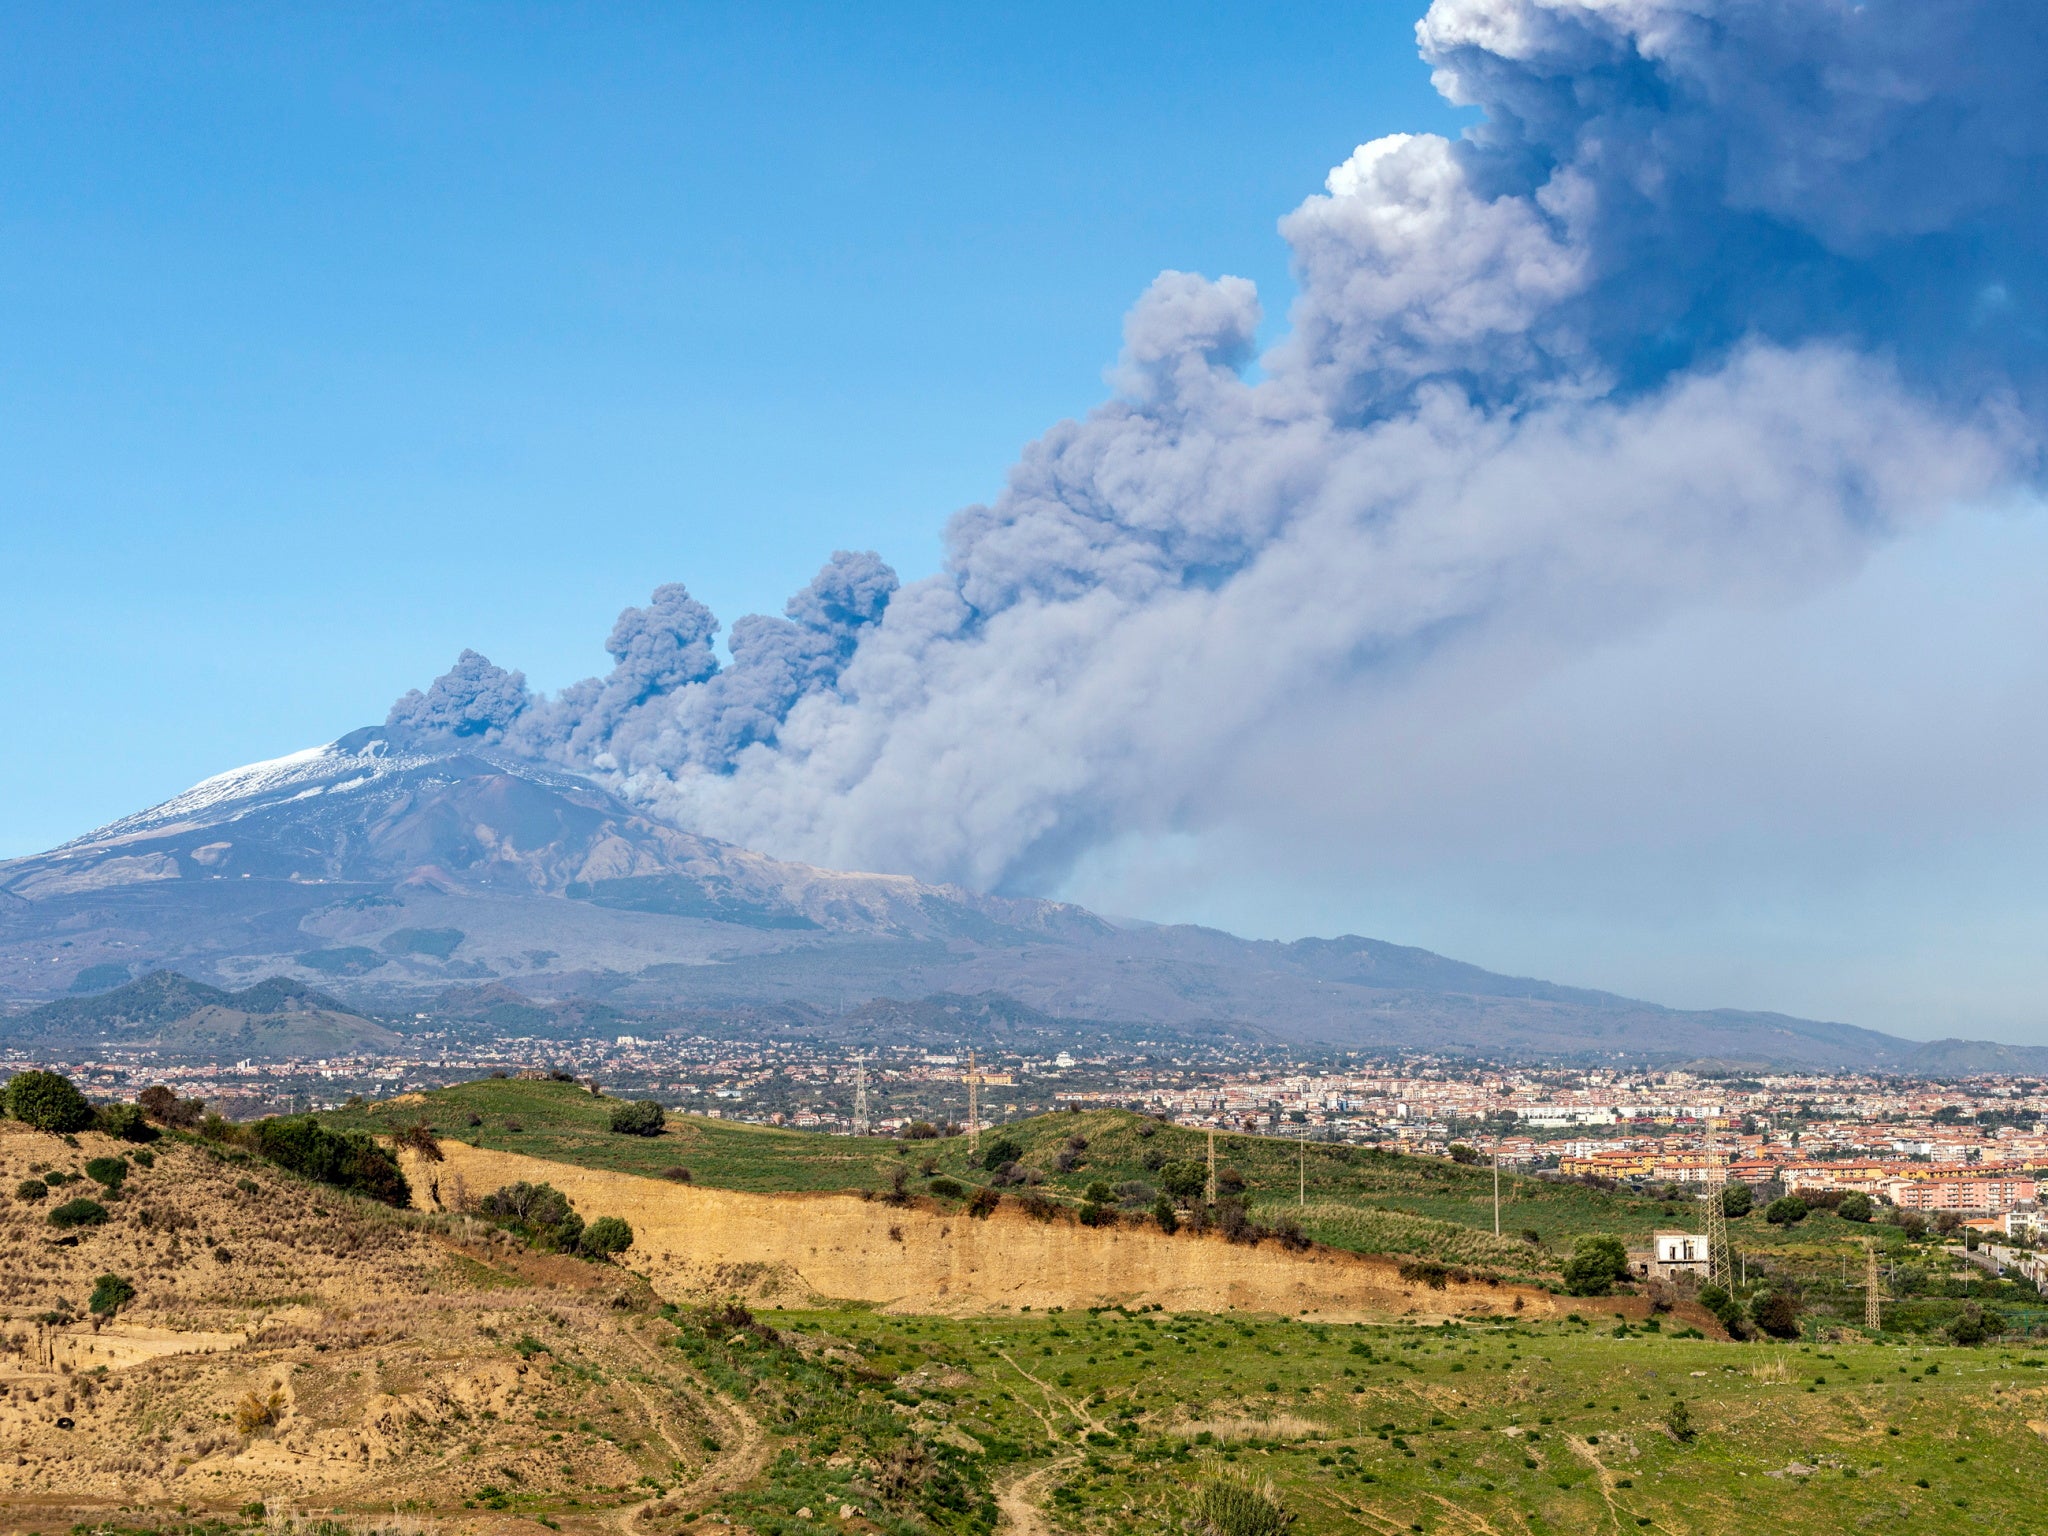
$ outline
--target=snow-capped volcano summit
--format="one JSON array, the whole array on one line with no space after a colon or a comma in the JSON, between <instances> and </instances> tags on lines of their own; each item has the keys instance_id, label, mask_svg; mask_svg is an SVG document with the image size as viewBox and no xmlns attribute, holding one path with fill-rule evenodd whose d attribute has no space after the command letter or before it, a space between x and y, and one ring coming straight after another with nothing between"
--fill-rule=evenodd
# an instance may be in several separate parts
<instances>
[{"instance_id":1,"label":"snow-capped volcano summit","mask_svg":"<svg viewBox=\"0 0 2048 1536\"><path fill-rule=\"evenodd\" d=\"M325 745L229 771L41 855L0 864L0 993L23 1001L106 987L164 968L225 988L271 978L350 989L362 1005L404 1011L462 981L506 983L533 997L586 998L644 1011L771 1005L835 1008L879 998L1000 994L1057 1017L1157 1028L1225 1028L1288 1039L1525 1055L1589 1054L1867 1064L1898 1059L1904 1044L1867 1031L1748 1013L1683 1014L1603 994L1503 976L1420 951L1358 938L1253 943L1211 930L1111 923L1067 904L997 898L895 875L836 872L770 858L672 826L590 781L476 738L399 727L360 729Z\"/></svg>"}]
</instances>

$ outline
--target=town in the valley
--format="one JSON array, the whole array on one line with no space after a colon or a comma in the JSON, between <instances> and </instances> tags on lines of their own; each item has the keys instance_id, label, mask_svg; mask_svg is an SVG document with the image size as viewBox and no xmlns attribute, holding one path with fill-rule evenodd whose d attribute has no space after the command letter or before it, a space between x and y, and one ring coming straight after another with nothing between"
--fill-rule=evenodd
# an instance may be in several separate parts
<instances>
[{"instance_id":1,"label":"town in the valley","mask_svg":"<svg viewBox=\"0 0 2048 1536\"><path fill-rule=\"evenodd\" d=\"M871 1131L884 1136L975 1121L984 1126L1066 1105L1119 1106L1197 1126L1386 1147L1537 1172L1662 1189L1737 1182L1762 1191L1861 1192L1876 1202L1975 1232L2029 1242L2039 1234L2039 1184L2048 1181L2048 1082L2024 1076L1985 1076L1940 1080L1857 1074L1709 1072L1583 1065L1545 1067L1421 1058L1374 1060L1347 1054L1308 1056L1252 1048L1149 1045L1091 1052L1076 1048L1042 1054L884 1046L866 1049L654 1035L575 1040L438 1041L430 1031L404 1056L223 1063L173 1060L145 1051L114 1051L63 1064L91 1092L113 1096L162 1082L235 1118L340 1106L352 1096L376 1098L496 1071L508 1075L562 1072L713 1118L830 1132L853 1131L857 1082L865 1088Z\"/></svg>"}]
</instances>

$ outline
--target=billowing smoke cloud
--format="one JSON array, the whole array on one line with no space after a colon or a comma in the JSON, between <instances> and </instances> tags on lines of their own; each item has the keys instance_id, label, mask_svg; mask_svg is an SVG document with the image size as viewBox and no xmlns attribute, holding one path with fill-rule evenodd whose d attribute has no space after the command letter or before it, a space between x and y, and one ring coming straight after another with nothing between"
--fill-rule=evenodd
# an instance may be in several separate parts
<instances>
[{"instance_id":1,"label":"billowing smoke cloud","mask_svg":"<svg viewBox=\"0 0 2048 1536\"><path fill-rule=\"evenodd\" d=\"M1110 401L1031 445L996 501L952 520L943 573L902 590L875 557L839 554L779 618L742 618L716 670L710 615L674 585L619 621L613 672L541 701L476 656L393 712L396 722L483 732L587 770L693 827L778 854L996 886L1043 887L1098 840L1227 814L1206 791L1268 723L1384 679L1414 693L1441 656L1521 658L1605 639L1694 603L1783 599L1854 569L1879 540L2037 473L2047 367L2047 8L2014 0L1438 0L1417 31L1440 90L1484 116L1462 140L1399 135L1359 147L1282 225L1300 286L1288 333L1248 379L1261 312L1252 283L1165 272L1130 311Z\"/></svg>"}]
</instances>

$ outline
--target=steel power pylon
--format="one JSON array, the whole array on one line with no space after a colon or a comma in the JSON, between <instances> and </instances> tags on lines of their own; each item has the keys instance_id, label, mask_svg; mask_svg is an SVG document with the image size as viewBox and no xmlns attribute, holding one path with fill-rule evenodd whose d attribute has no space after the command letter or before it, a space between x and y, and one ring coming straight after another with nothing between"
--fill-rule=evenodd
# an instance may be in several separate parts
<instances>
[{"instance_id":1,"label":"steel power pylon","mask_svg":"<svg viewBox=\"0 0 2048 1536\"><path fill-rule=\"evenodd\" d=\"M1706 1223L1709 1254L1709 1277L1712 1282L1733 1291L1732 1266L1727 1234L1723 1197L1726 1183L1725 1170L1719 1159L1714 1119L1711 1115L1706 1118L1705 1156L1706 1208Z\"/></svg>"},{"instance_id":2,"label":"steel power pylon","mask_svg":"<svg viewBox=\"0 0 2048 1536\"><path fill-rule=\"evenodd\" d=\"M971 1153L978 1151L979 1111L978 1102L979 1079L974 1050L970 1048L967 1074L968 1108L968 1144Z\"/></svg>"},{"instance_id":3,"label":"steel power pylon","mask_svg":"<svg viewBox=\"0 0 2048 1536\"><path fill-rule=\"evenodd\" d=\"M853 1111L853 1133L857 1136L867 1136L870 1131L866 1068L865 1055L856 1057L855 1068L855 1095Z\"/></svg>"},{"instance_id":4,"label":"steel power pylon","mask_svg":"<svg viewBox=\"0 0 2048 1536\"><path fill-rule=\"evenodd\" d=\"M1218 1192L1217 1185L1215 1132L1213 1127L1208 1129L1207 1141L1207 1168L1206 1199L1208 1203L1213 1205L1216 1201Z\"/></svg>"},{"instance_id":5,"label":"steel power pylon","mask_svg":"<svg viewBox=\"0 0 2048 1536\"><path fill-rule=\"evenodd\" d=\"M1874 1331L1881 1329L1881 1285L1876 1242L1871 1239L1864 1239L1866 1254L1865 1279L1865 1326Z\"/></svg>"}]
</instances>

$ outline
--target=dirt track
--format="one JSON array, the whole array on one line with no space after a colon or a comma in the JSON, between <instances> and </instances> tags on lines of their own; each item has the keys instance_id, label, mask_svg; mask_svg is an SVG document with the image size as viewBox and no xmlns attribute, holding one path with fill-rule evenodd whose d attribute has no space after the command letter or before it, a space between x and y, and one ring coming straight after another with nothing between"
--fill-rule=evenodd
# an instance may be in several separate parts
<instances>
[{"instance_id":1,"label":"dirt track","mask_svg":"<svg viewBox=\"0 0 2048 1536\"><path fill-rule=\"evenodd\" d=\"M441 1164L406 1163L418 1204L444 1209L517 1180L553 1183L585 1217L623 1215L637 1234L628 1262L671 1298L733 1292L788 1305L818 1298L872 1302L899 1311L963 1314L996 1309L1156 1303L1168 1309L1303 1315L1333 1321L1496 1313L1520 1308L1530 1317L1557 1316L1568 1308L1555 1296L1530 1288L1453 1283L1441 1292L1401 1282L1396 1262L1322 1250L1297 1255L1270 1241L1252 1248L1213 1237L1167 1236L1148 1224L1096 1230L1066 1221L1039 1221L1006 1207L985 1220L843 1195L760 1195L700 1188L476 1148L449 1139Z\"/></svg>"}]
</instances>

